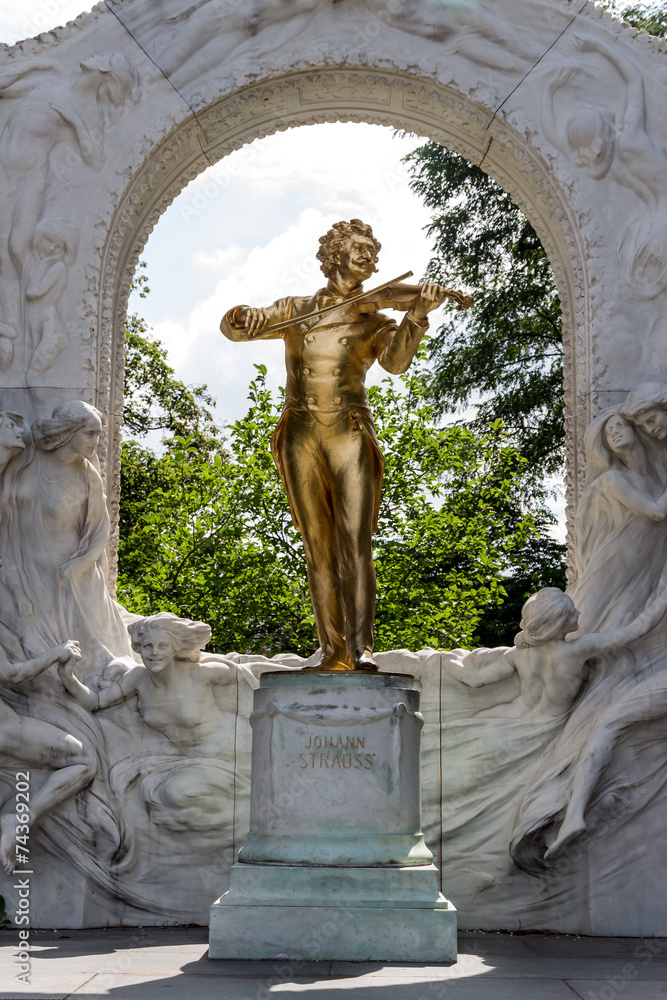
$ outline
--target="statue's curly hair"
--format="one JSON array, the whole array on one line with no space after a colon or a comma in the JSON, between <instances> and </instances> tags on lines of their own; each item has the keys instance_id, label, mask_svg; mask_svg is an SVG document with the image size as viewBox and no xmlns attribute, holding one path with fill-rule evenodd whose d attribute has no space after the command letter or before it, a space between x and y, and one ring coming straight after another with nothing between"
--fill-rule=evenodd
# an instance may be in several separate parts
<instances>
[{"instance_id":1,"label":"statue's curly hair","mask_svg":"<svg viewBox=\"0 0 667 1000\"><path fill-rule=\"evenodd\" d=\"M325 235L319 238L320 247L316 255L317 259L321 262L321 270L327 278L332 277L335 272L336 265L340 263L340 255L344 250L350 236L357 234L368 237L372 240L375 250L373 262L377 262L379 252L381 248L381 244L373 235L371 226L364 223L359 219L353 219L348 222L342 221L335 223Z\"/></svg>"}]
</instances>

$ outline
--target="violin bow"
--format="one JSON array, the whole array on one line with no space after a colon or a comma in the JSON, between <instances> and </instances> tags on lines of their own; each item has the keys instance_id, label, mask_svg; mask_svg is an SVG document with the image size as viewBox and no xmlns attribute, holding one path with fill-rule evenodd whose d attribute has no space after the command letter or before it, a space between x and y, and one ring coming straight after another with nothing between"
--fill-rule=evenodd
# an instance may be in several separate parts
<instances>
[{"instance_id":1,"label":"violin bow","mask_svg":"<svg viewBox=\"0 0 667 1000\"><path fill-rule=\"evenodd\" d=\"M408 277L413 275L413 271L409 271L398 277L386 282L374 289L360 292L350 298L337 303L326 306L307 314L267 326L261 331L261 335L271 332L279 331L312 319L318 318L344 305L346 306L359 300L383 290L396 284Z\"/></svg>"},{"instance_id":2,"label":"violin bow","mask_svg":"<svg viewBox=\"0 0 667 1000\"><path fill-rule=\"evenodd\" d=\"M413 275L413 271L409 271L372 289L358 293L350 298L338 303L328 305L304 315L269 325L262 330L260 336L267 333L276 332L322 316L339 308L367 298L394 286ZM446 298L457 302L457 309L468 308L472 305L472 297L446 289Z\"/></svg>"}]
</instances>

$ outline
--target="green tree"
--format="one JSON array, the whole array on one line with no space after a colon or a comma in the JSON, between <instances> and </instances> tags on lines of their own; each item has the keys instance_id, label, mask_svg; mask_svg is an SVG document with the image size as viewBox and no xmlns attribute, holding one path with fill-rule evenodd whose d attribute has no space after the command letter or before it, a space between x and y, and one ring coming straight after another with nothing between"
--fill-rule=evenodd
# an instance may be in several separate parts
<instances>
[{"instance_id":1,"label":"green tree","mask_svg":"<svg viewBox=\"0 0 667 1000\"><path fill-rule=\"evenodd\" d=\"M562 345L560 307L551 268L536 233L506 192L478 167L435 142L428 142L405 157L412 177L411 186L433 213L428 230L434 252L426 276L446 285L462 286L475 296L473 309L446 322L429 341L431 373L430 392L440 414L455 413L481 397L475 417L467 424L478 431L499 418L506 424L515 443L536 470L553 473L561 468L563 440Z\"/></svg>"},{"instance_id":2,"label":"green tree","mask_svg":"<svg viewBox=\"0 0 667 1000\"><path fill-rule=\"evenodd\" d=\"M612 3L602 3L624 20L635 27L648 32L659 37L667 37L667 6L664 2L639 4L628 7L621 3L614 2Z\"/></svg>"},{"instance_id":3,"label":"green tree","mask_svg":"<svg viewBox=\"0 0 667 1000\"><path fill-rule=\"evenodd\" d=\"M166 437L160 456L134 441L124 444L119 559L119 599L133 611L147 613L162 609L200 618L212 624L214 647L220 650L311 653L316 645L316 632L308 595L302 544L292 525L285 497L270 455L269 440L283 403L265 388L266 369L259 365L246 416L227 430L226 450L204 447L194 434ZM509 444L499 423L485 436L460 427L437 428L432 407L426 400L424 375L418 372L372 388L369 392L387 465L376 547L378 584L377 647L474 645L477 626L486 610L503 602L505 567L522 558L521 551L549 517L539 490L526 499L525 462Z\"/></svg>"},{"instance_id":4,"label":"green tree","mask_svg":"<svg viewBox=\"0 0 667 1000\"><path fill-rule=\"evenodd\" d=\"M188 386L176 378L174 370L168 363L166 352L160 341L153 337L144 319L135 313L128 317L125 333L125 390L123 416L124 429L127 436L145 437L150 431L163 431L169 434L192 435L203 445L212 444L219 438L220 430L216 424L213 412L215 401L204 385ZM138 266L132 288L144 299L150 291L145 271L146 263L142 261Z\"/></svg>"}]
</instances>

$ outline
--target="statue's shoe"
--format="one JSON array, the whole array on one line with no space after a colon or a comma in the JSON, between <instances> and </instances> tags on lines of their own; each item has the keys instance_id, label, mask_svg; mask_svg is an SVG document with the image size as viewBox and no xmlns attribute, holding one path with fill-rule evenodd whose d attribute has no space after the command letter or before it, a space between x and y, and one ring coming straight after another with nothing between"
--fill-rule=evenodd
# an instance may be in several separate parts
<instances>
[{"instance_id":1,"label":"statue's shoe","mask_svg":"<svg viewBox=\"0 0 667 1000\"><path fill-rule=\"evenodd\" d=\"M379 668L369 652L366 651L360 655L355 655L354 661L354 671L373 672L378 672Z\"/></svg>"},{"instance_id":2,"label":"statue's shoe","mask_svg":"<svg viewBox=\"0 0 667 1000\"><path fill-rule=\"evenodd\" d=\"M349 662L340 660L332 654L322 654L316 664L301 669L307 672L349 672L353 670L352 666Z\"/></svg>"}]
</instances>

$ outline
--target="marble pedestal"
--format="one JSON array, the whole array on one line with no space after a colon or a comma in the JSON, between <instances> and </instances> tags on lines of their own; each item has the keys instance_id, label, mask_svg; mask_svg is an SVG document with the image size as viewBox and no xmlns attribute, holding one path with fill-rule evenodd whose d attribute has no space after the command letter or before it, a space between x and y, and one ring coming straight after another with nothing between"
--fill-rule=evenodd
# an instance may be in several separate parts
<instances>
[{"instance_id":1,"label":"marble pedestal","mask_svg":"<svg viewBox=\"0 0 667 1000\"><path fill-rule=\"evenodd\" d=\"M419 763L420 730L419 693L414 677L394 674L338 674L303 672L263 674L254 702L250 833L231 874L231 887L210 909L210 958L345 960L453 961L456 957L456 911L438 890L438 875L421 830Z\"/></svg>"}]
</instances>

